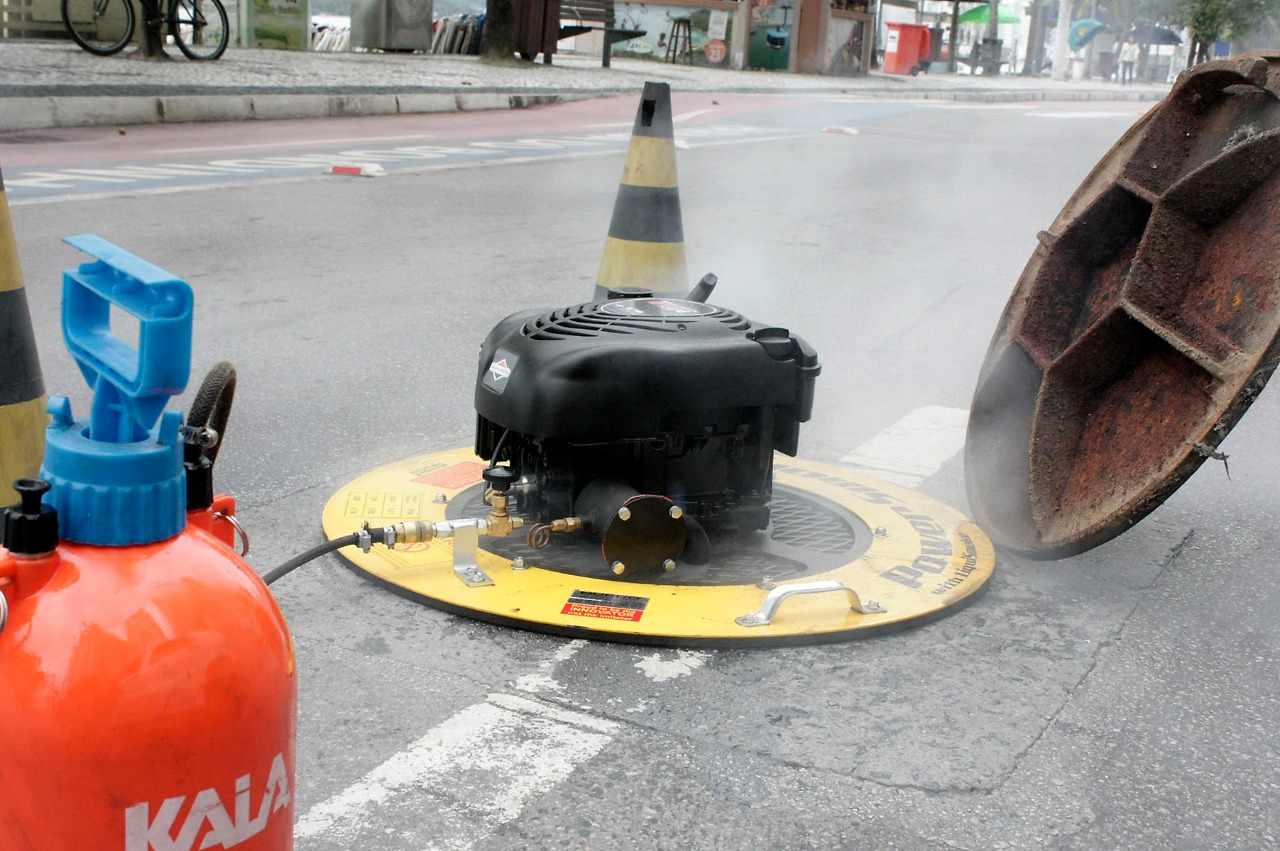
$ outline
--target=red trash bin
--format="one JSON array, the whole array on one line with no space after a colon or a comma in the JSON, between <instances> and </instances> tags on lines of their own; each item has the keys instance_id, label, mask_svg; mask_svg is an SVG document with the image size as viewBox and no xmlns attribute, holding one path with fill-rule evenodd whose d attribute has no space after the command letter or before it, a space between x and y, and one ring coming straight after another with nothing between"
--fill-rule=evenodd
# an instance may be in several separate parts
<instances>
[{"instance_id":1,"label":"red trash bin","mask_svg":"<svg viewBox=\"0 0 1280 851\"><path fill-rule=\"evenodd\" d=\"M929 27L919 24L887 23L888 30L884 58L884 72L895 74L910 74L920 61L927 58L930 52L930 36Z\"/></svg>"}]
</instances>

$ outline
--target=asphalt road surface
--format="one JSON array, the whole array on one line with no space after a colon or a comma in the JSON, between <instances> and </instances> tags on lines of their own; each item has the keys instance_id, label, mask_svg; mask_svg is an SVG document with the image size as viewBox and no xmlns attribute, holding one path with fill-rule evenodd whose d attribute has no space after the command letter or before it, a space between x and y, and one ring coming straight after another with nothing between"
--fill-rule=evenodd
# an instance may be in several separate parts
<instances>
[{"instance_id":1,"label":"asphalt road surface","mask_svg":"<svg viewBox=\"0 0 1280 851\"><path fill-rule=\"evenodd\" d=\"M669 650L557 638L464 620L387 593L326 556L273 585L297 644L300 690L296 801L298 849L719 849L1268 848L1280 846L1280 782L1275 494L1280 491L1273 440L1280 414L1274 388L1265 392L1223 446L1231 466L1210 461L1167 504L1118 539L1074 559L1039 563L1001 555L985 596L952 616L920 628L853 643L774 650ZM590 298L636 104L620 99L501 114L35 132L0 137L0 153L48 387L87 411L88 391L59 342L59 272L81 259L60 237L94 232L191 282L196 294L194 384L220 358L236 362L241 382L216 485L236 494L260 572L320 542L319 511L334 491L374 466L472 443L476 348L494 322L519 308L570 305ZM714 302L804 335L823 361L813 420L801 432L803 457L908 471L921 491L966 512L960 451L965 413L992 330L1040 230L1144 107L1132 104L970 104L676 95L678 163L690 276L719 275ZM375 161L388 173L378 179L324 174L326 164Z\"/></svg>"}]
</instances>

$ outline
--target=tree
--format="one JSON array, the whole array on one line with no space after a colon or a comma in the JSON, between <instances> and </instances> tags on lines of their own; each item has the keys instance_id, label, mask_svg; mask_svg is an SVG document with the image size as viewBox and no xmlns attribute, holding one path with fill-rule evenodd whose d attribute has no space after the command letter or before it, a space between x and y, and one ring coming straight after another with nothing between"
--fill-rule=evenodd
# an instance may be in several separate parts
<instances>
[{"instance_id":1,"label":"tree","mask_svg":"<svg viewBox=\"0 0 1280 851\"><path fill-rule=\"evenodd\" d=\"M1127 33L1136 27L1146 25L1157 25L1177 29L1184 25L1181 6L1192 0L1110 0L1099 5L1104 18L1116 36L1123 39Z\"/></svg>"},{"instance_id":2,"label":"tree","mask_svg":"<svg viewBox=\"0 0 1280 851\"><path fill-rule=\"evenodd\" d=\"M164 39L162 31L161 17L155 6L160 0L143 0L139 5L141 29L141 43L139 52L135 54L147 59L164 60L170 58L163 49Z\"/></svg>"},{"instance_id":3,"label":"tree","mask_svg":"<svg viewBox=\"0 0 1280 851\"><path fill-rule=\"evenodd\" d=\"M1026 56L1021 74L1025 76L1032 76L1039 75L1044 66L1045 60L1044 52L1049 0L1031 0L1028 10L1030 17L1030 23L1029 38Z\"/></svg>"},{"instance_id":4,"label":"tree","mask_svg":"<svg viewBox=\"0 0 1280 851\"><path fill-rule=\"evenodd\" d=\"M516 50L515 25L515 0L487 0L485 19L482 41L482 58L487 61L510 62Z\"/></svg>"},{"instance_id":5,"label":"tree","mask_svg":"<svg viewBox=\"0 0 1280 851\"><path fill-rule=\"evenodd\" d=\"M1264 20L1280 12L1280 0L1178 0L1180 22L1190 28L1193 42L1190 57L1194 63L1208 60L1212 44L1217 41L1241 40L1262 24Z\"/></svg>"}]
</instances>

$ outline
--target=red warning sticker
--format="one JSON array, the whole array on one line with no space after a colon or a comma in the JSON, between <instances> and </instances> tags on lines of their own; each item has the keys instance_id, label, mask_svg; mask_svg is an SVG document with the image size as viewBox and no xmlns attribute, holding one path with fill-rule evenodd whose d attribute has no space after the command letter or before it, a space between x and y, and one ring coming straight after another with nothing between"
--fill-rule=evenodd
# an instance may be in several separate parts
<instances>
[{"instance_id":1,"label":"red warning sticker","mask_svg":"<svg viewBox=\"0 0 1280 851\"><path fill-rule=\"evenodd\" d=\"M486 465L479 462L461 462L413 479L412 481L427 485L458 490L482 481L482 473Z\"/></svg>"},{"instance_id":2,"label":"red warning sticker","mask_svg":"<svg viewBox=\"0 0 1280 851\"><path fill-rule=\"evenodd\" d=\"M649 598L575 590L561 610L561 614L602 619L638 622L642 617Z\"/></svg>"}]
</instances>

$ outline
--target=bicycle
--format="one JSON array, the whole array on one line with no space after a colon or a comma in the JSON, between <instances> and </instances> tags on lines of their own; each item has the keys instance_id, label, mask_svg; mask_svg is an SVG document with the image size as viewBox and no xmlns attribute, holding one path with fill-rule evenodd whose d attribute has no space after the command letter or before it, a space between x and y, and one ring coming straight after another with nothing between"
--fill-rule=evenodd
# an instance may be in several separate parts
<instances>
[{"instance_id":1,"label":"bicycle","mask_svg":"<svg viewBox=\"0 0 1280 851\"><path fill-rule=\"evenodd\" d=\"M168 0L168 15L161 14L158 0L141 0L147 26L167 25L168 31L182 53L192 60L217 60L226 49L229 38L228 16L221 0ZM136 22L132 0L61 0L61 12L63 23L72 39L82 48L95 55L108 56L122 51L133 38Z\"/></svg>"}]
</instances>

